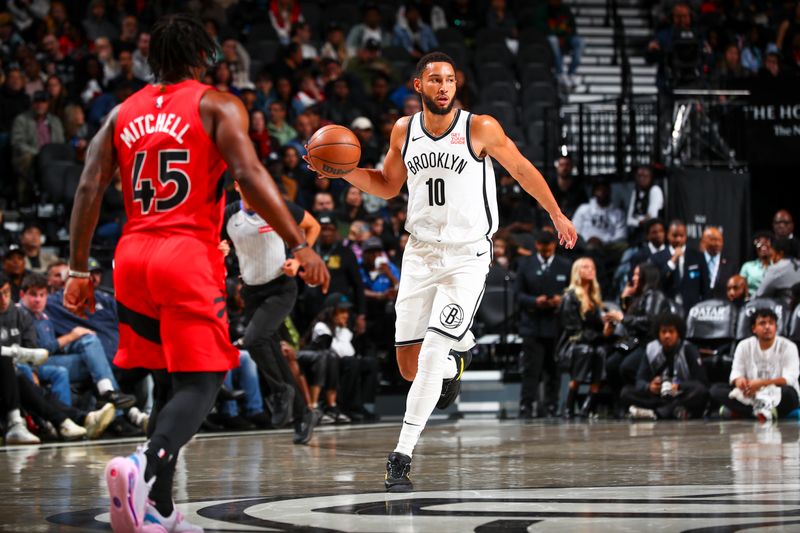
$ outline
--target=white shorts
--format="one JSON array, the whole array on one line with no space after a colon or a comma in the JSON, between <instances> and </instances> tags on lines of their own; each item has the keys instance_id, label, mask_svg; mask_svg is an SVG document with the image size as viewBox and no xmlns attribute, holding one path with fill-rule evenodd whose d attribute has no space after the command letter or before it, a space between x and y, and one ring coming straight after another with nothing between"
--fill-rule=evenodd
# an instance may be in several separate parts
<instances>
[{"instance_id":1,"label":"white shorts","mask_svg":"<svg viewBox=\"0 0 800 533\"><path fill-rule=\"evenodd\" d=\"M400 346L421 343L427 331L433 331L459 342L470 328L483 295L492 255L492 243L488 239L468 244L442 245L422 242L411 236L403 256L401 276L395 308L396 312L395 345Z\"/></svg>"}]
</instances>

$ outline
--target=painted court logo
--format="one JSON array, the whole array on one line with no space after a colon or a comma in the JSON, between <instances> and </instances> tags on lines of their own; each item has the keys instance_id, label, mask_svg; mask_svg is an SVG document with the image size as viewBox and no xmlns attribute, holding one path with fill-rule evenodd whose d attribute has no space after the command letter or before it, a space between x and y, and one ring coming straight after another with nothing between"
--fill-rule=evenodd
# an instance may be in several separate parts
<instances>
[{"instance_id":1,"label":"painted court logo","mask_svg":"<svg viewBox=\"0 0 800 533\"><path fill-rule=\"evenodd\" d=\"M443 326L448 329L454 329L458 327L463 323L464 315L463 310L459 305L451 303L444 307L444 308L440 314L440 321Z\"/></svg>"},{"instance_id":2,"label":"painted court logo","mask_svg":"<svg viewBox=\"0 0 800 533\"><path fill-rule=\"evenodd\" d=\"M660 532L715 532L797 530L800 525L800 503L797 496L800 485L794 484L577 487L531 489L463 490L415 492L404 494L389 494L381 492L291 497L256 497L182 503L177 506L189 521L209 531L299 531L392 533L406 531L447 531L493 533L516 531L590 531L594 532L647 531L656 523ZM49 516L48 522L62 526L59 531L108 530L108 508L92 508Z\"/></svg>"}]
</instances>

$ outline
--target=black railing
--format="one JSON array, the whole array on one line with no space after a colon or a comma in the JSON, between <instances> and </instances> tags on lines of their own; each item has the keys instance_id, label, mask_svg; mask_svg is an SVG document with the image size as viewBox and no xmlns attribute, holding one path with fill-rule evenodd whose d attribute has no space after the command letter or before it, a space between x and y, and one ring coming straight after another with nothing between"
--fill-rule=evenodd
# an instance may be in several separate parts
<instances>
[{"instance_id":1,"label":"black railing","mask_svg":"<svg viewBox=\"0 0 800 533\"><path fill-rule=\"evenodd\" d=\"M568 152L577 154L578 173L584 176L611 175L622 177L637 165L651 163L657 151L658 141L658 107L656 97L649 96L626 99L620 98L597 102L564 105L561 110L564 137Z\"/></svg>"},{"instance_id":2,"label":"black railing","mask_svg":"<svg viewBox=\"0 0 800 533\"><path fill-rule=\"evenodd\" d=\"M662 150L664 160L668 165L687 167L720 167L735 168L747 165L750 156L747 139L748 133L747 117L745 110L749 100L749 91L737 90L679 89L674 91L674 100L670 116L663 117L671 126Z\"/></svg>"}]
</instances>

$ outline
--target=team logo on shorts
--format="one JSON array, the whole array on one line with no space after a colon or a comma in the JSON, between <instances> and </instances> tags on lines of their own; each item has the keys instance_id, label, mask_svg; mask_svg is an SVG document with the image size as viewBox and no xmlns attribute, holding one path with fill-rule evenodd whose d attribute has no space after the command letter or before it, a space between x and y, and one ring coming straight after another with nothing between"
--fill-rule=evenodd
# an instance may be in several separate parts
<instances>
[{"instance_id":1,"label":"team logo on shorts","mask_svg":"<svg viewBox=\"0 0 800 533\"><path fill-rule=\"evenodd\" d=\"M443 326L448 329L454 329L458 327L463 323L464 315L463 310L459 305L451 303L444 307L444 308L440 314L440 321Z\"/></svg>"}]
</instances>

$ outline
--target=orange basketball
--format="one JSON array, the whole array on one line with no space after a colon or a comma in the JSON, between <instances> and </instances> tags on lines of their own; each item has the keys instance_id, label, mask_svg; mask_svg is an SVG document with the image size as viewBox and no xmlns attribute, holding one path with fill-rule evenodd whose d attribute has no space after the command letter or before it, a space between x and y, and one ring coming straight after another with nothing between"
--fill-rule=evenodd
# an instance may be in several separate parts
<instances>
[{"instance_id":1,"label":"orange basketball","mask_svg":"<svg viewBox=\"0 0 800 533\"><path fill-rule=\"evenodd\" d=\"M361 156L360 142L353 132L344 126L336 125L329 125L321 128L311 137L308 143L308 156L314 168L324 174L336 177L345 175L354 169L357 165Z\"/></svg>"}]
</instances>

